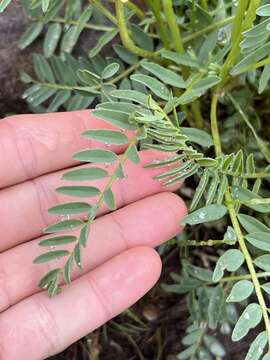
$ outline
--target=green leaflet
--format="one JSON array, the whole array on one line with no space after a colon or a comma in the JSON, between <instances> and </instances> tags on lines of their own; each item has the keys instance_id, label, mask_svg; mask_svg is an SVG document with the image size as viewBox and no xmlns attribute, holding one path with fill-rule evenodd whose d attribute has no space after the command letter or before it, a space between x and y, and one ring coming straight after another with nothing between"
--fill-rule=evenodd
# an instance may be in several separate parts
<instances>
[{"instance_id":1,"label":"green leaflet","mask_svg":"<svg viewBox=\"0 0 270 360\"><path fill-rule=\"evenodd\" d=\"M270 271L270 255L264 255L257 257L254 261L255 265L261 269L265 271Z\"/></svg>"},{"instance_id":2,"label":"green leaflet","mask_svg":"<svg viewBox=\"0 0 270 360\"><path fill-rule=\"evenodd\" d=\"M237 238L234 228L230 226L228 226L223 238L223 241L226 243L231 244L235 244L237 240Z\"/></svg>"},{"instance_id":3,"label":"green leaflet","mask_svg":"<svg viewBox=\"0 0 270 360\"><path fill-rule=\"evenodd\" d=\"M97 105L96 109L100 109L111 110L121 112L125 114L129 115L135 111L139 109L139 106L134 104L130 102L126 102L122 101L120 102L111 101L109 102L102 103Z\"/></svg>"},{"instance_id":4,"label":"green leaflet","mask_svg":"<svg viewBox=\"0 0 270 360\"><path fill-rule=\"evenodd\" d=\"M261 286L264 291L269 295L270 295L270 282L266 282L268 283L265 283L262 285Z\"/></svg>"},{"instance_id":5,"label":"green leaflet","mask_svg":"<svg viewBox=\"0 0 270 360\"><path fill-rule=\"evenodd\" d=\"M36 74L38 76L39 80L46 82L53 83L55 82L55 79L54 74L50 65L49 66L49 62L41 55L35 54L33 56L33 61ZM54 89L49 89L52 90Z\"/></svg>"},{"instance_id":6,"label":"green leaflet","mask_svg":"<svg viewBox=\"0 0 270 360\"><path fill-rule=\"evenodd\" d=\"M218 84L221 80L219 77L215 76L208 76L208 77L198 81L184 92L185 93L178 98L179 104L183 105L193 101L200 96L209 89Z\"/></svg>"},{"instance_id":7,"label":"green leaflet","mask_svg":"<svg viewBox=\"0 0 270 360\"><path fill-rule=\"evenodd\" d=\"M63 270L63 277L66 284L70 284L71 282L71 275L73 263L74 259L73 256L70 256L70 257L66 263Z\"/></svg>"},{"instance_id":8,"label":"green leaflet","mask_svg":"<svg viewBox=\"0 0 270 360\"><path fill-rule=\"evenodd\" d=\"M74 170L69 171L64 174L63 177L64 180L75 181L89 181L103 179L109 176L108 172L104 169L95 167L91 167L87 168L82 168Z\"/></svg>"},{"instance_id":9,"label":"green leaflet","mask_svg":"<svg viewBox=\"0 0 270 360\"><path fill-rule=\"evenodd\" d=\"M97 117L102 119L112 124L124 129L130 129L130 130L134 129L134 125L133 127L129 122L129 118L128 114L118 111L106 109L99 109L99 108L94 111L94 115ZM113 97L115 93L117 91L122 91L120 90L115 90L110 93Z\"/></svg>"},{"instance_id":10,"label":"green leaflet","mask_svg":"<svg viewBox=\"0 0 270 360\"><path fill-rule=\"evenodd\" d=\"M241 280L234 284L229 295L226 300L226 302L240 302L246 299L252 294L254 287L252 282L247 280Z\"/></svg>"},{"instance_id":11,"label":"green leaflet","mask_svg":"<svg viewBox=\"0 0 270 360\"><path fill-rule=\"evenodd\" d=\"M89 57L92 58L97 55L99 54L99 53L103 48L105 46L118 34L118 29L116 29L114 30L109 32L105 32L99 39L95 47L90 50L89 53Z\"/></svg>"},{"instance_id":12,"label":"green leaflet","mask_svg":"<svg viewBox=\"0 0 270 360\"><path fill-rule=\"evenodd\" d=\"M257 219L251 216L244 214L238 214L238 219L243 228L249 233L258 232L269 232L269 236L270 234L270 228L269 228Z\"/></svg>"},{"instance_id":13,"label":"green leaflet","mask_svg":"<svg viewBox=\"0 0 270 360\"><path fill-rule=\"evenodd\" d=\"M45 13L47 11L50 4L50 1L52 0L42 0L42 11Z\"/></svg>"},{"instance_id":14,"label":"green leaflet","mask_svg":"<svg viewBox=\"0 0 270 360\"><path fill-rule=\"evenodd\" d=\"M181 54L171 51L163 49L162 48L161 55L164 58L172 61L179 65L183 65L196 68L199 68L200 66L198 59L197 59L186 53L185 54Z\"/></svg>"},{"instance_id":15,"label":"green leaflet","mask_svg":"<svg viewBox=\"0 0 270 360\"><path fill-rule=\"evenodd\" d=\"M260 77L259 83L259 87L258 92L260 94L265 90L268 84L270 77L270 64L266 64L268 65L265 65Z\"/></svg>"},{"instance_id":16,"label":"green leaflet","mask_svg":"<svg viewBox=\"0 0 270 360\"><path fill-rule=\"evenodd\" d=\"M219 258L217 262L213 273L213 278L211 279L215 282L217 282L223 277L225 269L226 270L232 272L236 271L243 263L245 259L241 251L236 249L229 249Z\"/></svg>"},{"instance_id":17,"label":"green leaflet","mask_svg":"<svg viewBox=\"0 0 270 360\"><path fill-rule=\"evenodd\" d=\"M135 145L131 145L127 151L126 156L127 154L127 158L135 164L136 164L140 163L140 159L137 149Z\"/></svg>"},{"instance_id":18,"label":"green leaflet","mask_svg":"<svg viewBox=\"0 0 270 360\"><path fill-rule=\"evenodd\" d=\"M153 51L154 49L154 42L152 38L138 26L135 24L130 24L130 27L132 35L133 38L138 45L144 49L149 51Z\"/></svg>"},{"instance_id":19,"label":"green leaflet","mask_svg":"<svg viewBox=\"0 0 270 360\"><path fill-rule=\"evenodd\" d=\"M78 197L94 197L100 194L100 190L97 188L93 186L64 186L56 189L56 191L62 194Z\"/></svg>"},{"instance_id":20,"label":"green leaflet","mask_svg":"<svg viewBox=\"0 0 270 360\"><path fill-rule=\"evenodd\" d=\"M37 257L34 261L35 264L39 264L47 262L53 260L63 257L68 256L69 254L69 252L65 250L53 250L55 251L50 251L41 255Z\"/></svg>"},{"instance_id":21,"label":"green leaflet","mask_svg":"<svg viewBox=\"0 0 270 360\"><path fill-rule=\"evenodd\" d=\"M64 4L64 0L57 0L59 1L54 1L50 2L50 4L48 9L46 13L43 18L43 22L46 23L47 23L53 19L58 13L61 9Z\"/></svg>"},{"instance_id":22,"label":"green leaflet","mask_svg":"<svg viewBox=\"0 0 270 360\"><path fill-rule=\"evenodd\" d=\"M136 74L131 76L131 79L144 85L148 88L156 95L162 99L165 100L169 100L170 94L170 93L168 89L163 83L156 79L147 75L140 74Z\"/></svg>"},{"instance_id":23,"label":"green leaflet","mask_svg":"<svg viewBox=\"0 0 270 360\"><path fill-rule=\"evenodd\" d=\"M268 16L266 17L270 16L270 4L266 4L266 5L261 6L256 10L256 14L259 16Z\"/></svg>"},{"instance_id":24,"label":"green leaflet","mask_svg":"<svg viewBox=\"0 0 270 360\"><path fill-rule=\"evenodd\" d=\"M2 13L11 2L11 0L1 0L0 3L0 13Z\"/></svg>"},{"instance_id":25,"label":"green leaflet","mask_svg":"<svg viewBox=\"0 0 270 360\"><path fill-rule=\"evenodd\" d=\"M224 310L224 302L225 294L223 289L221 285L219 285L212 289L211 296L209 301L208 310L209 326L212 330L216 328Z\"/></svg>"},{"instance_id":26,"label":"green leaflet","mask_svg":"<svg viewBox=\"0 0 270 360\"><path fill-rule=\"evenodd\" d=\"M181 342L183 343L181 344L188 346L186 345L191 345L197 342L201 337L203 333L203 330L201 329L196 329L196 330L183 337Z\"/></svg>"},{"instance_id":27,"label":"green leaflet","mask_svg":"<svg viewBox=\"0 0 270 360\"><path fill-rule=\"evenodd\" d=\"M69 100L71 96L71 92L67 90L61 90L57 92L53 98L47 110L49 112L56 112L59 108L60 106L64 104Z\"/></svg>"},{"instance_id":28,"label":"green leaflet","mask_svg":"<svg viewBox=\"0 0 270 360\"><path fill-rule=\"evenodd\" d=\"M259 360L261 357L263 353L263 351L267 343L267 335L266 331L262 331L264 332L259 333L252 343L245 358L245 360Z\"/></svg>"},{"instance_id":29,"label":"green leaflet","mask_svg":"<svg viewBox=\"0 0 270 360\"><path fill-rule=\"evenodd\" d=\"M20 40L18 45L21 50L26 48L27 47L33 42L34 42L41 33L43 29L43 25L42 22L36 22L31 25L30 25L22 36ZM1 11L1 5L4 2L0 3L0 13Z\"/></svg>"},{"instance_id":30,"label":"green leaflet","mask_svg":"<svg viewBox=\"0 0 270 360\"><path fill-rule=\"evenodd\" d=\"M220 179L218 174L219 173L215 172L209 184L209 186L207 192L206 205L210 205L214 200L215 196L216 196L218 187L220 183Z\"/></svg>"},{"instance_id":31,"label":"green leaflet","mask_svg":"<svg viewBox=\"0 0 270 360\"><path fill-rule=\"evenodd\" d=\"M232 340L234 341L238 341L245 337L248 334L249 330L257 326L261 321L262 317L262 313L261 309L259 305L255 303L250 303L246 308L241 315L236 324L233 331L232 336Z\"/></svg>"},{"instance_id":32,"label":"green leaflet","mask_svg":"<svg viewBox=\"0 0 270 360\"><path fill-rule=\"evenodd\" d=\"M246 71L248 68L262 59L270 53L270 41L254 51L250 53L235 66L232 69L230 73L234 76Z\"/></svg>"},{"instance_id":33,"label":"green leaflet","mask_svg":"<svg viewBox=\"0 0 270 360\"><path fill-rule=\"evenodd\" d=\"M93 87L99 84L100 78L98 75L90 71L85 69L83 70L79 69L78 71L77 69L77 75L81 82Z\"/></svg>"},{"instance_id":34,"label":"green leaflet","mask_svg":"<svg viewBox=\"0 0 270 360\"><path fill-rule=\"evenodd\" d=\"M208 184L209 178L209 171L205 170L203 174L197 187L190 206L190 211L191 211L195 210L204 193Z\"/></svg>"},{"instance_id":35,"label":"green leaflet","mask_svg":"<svg viewBox=\"0 0 270 360\"><path fill-rule=\"evenodd\" d=\"M79 244L84 247L86 247L87 241L89 236L90 230L90 226L91 225L87 224L81 228L79 239Z\"/></svg>"},{"instance_id":36,"label":"green leaflet","mask_svg":"<svg viewBox=\"0 0 270 360\"><path fill-rule=\"evenodd\" d=\"M213 145L213 140L210 134L207 133L207 132L200 129L184 127L181 127L181 132L188 137L189 141L196 143L204 147L209 147Z\"/></svg>"},{"instance_id":37,"label":"green leaflet","mask_svg":"<svg viewBox=\"0 0 270 360\"><path fill-rule=\"evenodd\" d=\"M50 225L43 230L44 233L51 233L65 231L69 230L70 231L82 226L83 224L84 223L80 220L77 220L73 219L71 220L67 220L61 221L52 225Z\"/></svg>"},{"instance_id":38,"label":"green leaflet","mask_svg":"<svg viewBox=\"0 0 270 360\"><path fill-rule=\"evenodd\" d=\"M118 131L108 130L99 129L95 130L88 130L81 134L83 136L87 138L92 139L103 142L107 144L121 145L129 143L128 142L128 137L124 134Z\"/></svg>"},{"instance_id":39,"label":"green leaflet","mask_svg":"<svg viewBox=\"0 0 270 360\"><path fill-rule=\"evenodd\" d=\"M227 213L227 208L223 205L216 205L212 204L205 207L201 208L186 216L182 222L183 225L187 224L192 225L194 225L207 222L219 220L221 218Z\"/></svg>"},{"instance_id":40,"label":"green leaflet","mask_svg":"<svg viewBox=\"0 0 270 360\"><path fill-rule=\"evenodd\" d=\"M140 92L135 90L115 90L111 92L111 96L114 97L126 100L133 101L139 104L146 106L148 105L148 96L143 93Z\"/></svg>"},{"instance_id":41,"label":"green leaflet","mask_svg":"<svg viewBox=\"0 0 270 360\"><path fill-rule=\"evenodd\" d=\"M103 198L105 203L108 207L111 210L115 210L116 208L116 204L114 195L111 189L109 187L103 194Z\"/></svg>"},{"instance_id":42,"label":"green leaflet","mask_svg":"<svg viewBox=\"0 0 270 360\"><path fill-rule=\"evenodd\" d=\"M270 207L267 203L266 205L262 204L254 205L251 203L249 203L250 200L255 199L261 199L261 197L249 190L239 186L233 186L232 189L232 195L235 200L237 200L245 205L250 208L262 213L267 213L270 211Z\"/></svg>"},{"instance_id":43,"label":"green leaflet","mask_svg":"<svg viewBox=\"0 0 270 360\"><path fill-rule=\"evenodd\" d=\"M269 251L270 251L270 243L269 238L270 240L270 234L267 232L253 232L255 233L251 233L245 236L246 240L255 247L262 250Z\"/></svg>"},{"instance_id":44,"label":"green leaflet","mask_svg":"<svg viewBox=\"0 0 270 360\"><path fill-rule=\"evenodd\" d=\"M57 269L54 269L49 272L40 280L39 285L40 288L47 288L48 285L57 278L61 271L61 269L59 268L55 268Z\"/></svg>"},{"instance_id":45,"label":"green leaflet","mask_svg":"<svg viewBox=\"0 0 270 360\"><path fill-rule=\"evenodd\" d=\"M205 335L203 339L206 346L214 356L219 357L224 357L226 353L224 348L220 342L215 338L213 336ZM205 358L203 356L202 360ZM207 358L204 359L207 360Z\"/></svg>"},{"instance_id":46,"label":"green leaflet","mask_svg":"<svg viewBox=\"0 0 270 360\"><path fill-rule=\"evenodd\" d=\"M222 80L217 76L208 76L208 77L198 81L199 82L194 83L193 87L192 85L192 90L196 92L203 92L207 90L220 82Z\"/></svg>"},{"instance_id":47,"label":"green leaflet","mask_svg":"<svg viewBox=\"0 0 270 360\"><path fill-rule=\"evenodd\" d=\"M61 36L62 30L62 28L60 24L56 23L57 24L50 24L46 33L45 38L43 44L43 52L45 57L48 58L54 54Z\"/></svg>"},{"instance_id":48,"label":"green leaflet","mask_svg":"<svg viewBox=\"0 0 270 360\"><path fill-rule=\"evenodd\" d=\"M48 211L50 212L48 213L54 214L67 215L85 213L83 212L88 212L91 210L91 206L87 203L81 202L73 202L71 203L61 204L50 208Z\"/></svg>"},{"instance_id":49,"label":"green leaflet","mask_svg":"<svg viewBox=\"0 0 270 360\"><path fill-rule=\"evenodd\" d=\"M126 63L130 65L134 65L134 64L138 63L138 57L134 54L121 45L113 45L113 48L116 53L120 59L124 61Z\"/></svg>"},{"instance_id":50,"label":"green leaflet","mask_svg":"<svg viewBox=\"0 0 270 360\"><path fill-rule=\"evenodd\" d=\"M112 63L108 65L104 68L104 69L101 75L102 78L104 79L108 79L115 75L118 71L120 67L121 66L117 63Z\"/></svg>"},{"instance_id":51,"label":"green leaflet","mask_svg":"<svg viewBox=\"0 0 270 360\"><path fill-rule=\"evenodd\" d=\"M75 160L87 162L104 163L112 163L117 160L117 155L111 151L107 150L97 149L92 149L88 150L84 150L80 152L74 154L73 157Z\"/></svg>"},{"instance_id":52,"label":"green leaflet","mask_svg":"<svg viewBox=\"0 0 270 360\"><path fill-rule=\"evenodd\" d=\"M68 235L64 236L60 236L43 240L40 243L39 241L39 246L57 246L72 243L76 241L77 240L76 236Z\"/></svg>"},{"instance_id":53,"label":"green leaflet","mask_svg":"<svg viewBox=\"0 0 270 360\"><path fill-rule=\"evenodd\" d=\"M81 256L81 246L79 242L75 247L74 252L74 259L77 266L80 270L82 269Z\"/></svg>"},{"instance_id":54,"label":"green leaflet","mask_svg":"<svg viewBox=\"0 0 270 360\"><path fill-rule=\"evenodd\" d=\"M182 77L173 71L170 70L164 67L152 62L144 62L140 65L149 72L154 75L159 79L166 84L179 88L185 88L186 86L185 82Z\"/></svg>"}]
</instances>

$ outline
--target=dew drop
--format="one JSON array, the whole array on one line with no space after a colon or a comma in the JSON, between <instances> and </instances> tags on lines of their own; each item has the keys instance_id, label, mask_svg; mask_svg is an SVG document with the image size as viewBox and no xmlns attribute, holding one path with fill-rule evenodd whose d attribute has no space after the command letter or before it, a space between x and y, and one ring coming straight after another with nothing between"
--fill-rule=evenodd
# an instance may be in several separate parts
<instances>
[{"instance_id":1,"label":"dew drop","mask_svg":"<svg viewBox=\"0 0 270 360\"><path fill-rule=\"evenodd\" d=\"M250 315L247 313L245 313L244 317L247 321L248 320L250 319Z\"/></svg>"},{"instance_id":2,"label":"dew drop","mask_svg":"<svg viewBox=\"0 0 270 360\"><path fill-rule=\"evenodd\" d=\"M206 213L204 211L200 211L202 212L199 212L198 217L202 220L204 220L206 216Z\"/></svg>"}]
</instances>

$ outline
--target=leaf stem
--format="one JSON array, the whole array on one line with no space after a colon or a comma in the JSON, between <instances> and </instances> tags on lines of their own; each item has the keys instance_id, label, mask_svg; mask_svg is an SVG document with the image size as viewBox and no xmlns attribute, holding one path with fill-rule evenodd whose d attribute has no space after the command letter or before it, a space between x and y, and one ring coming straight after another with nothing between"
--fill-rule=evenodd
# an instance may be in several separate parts
<instances>
[{"instance_id":1,"label":"leaf stem","mask_svg":"<svg viewBox=\"0 0 270 360\"><path fill-rule=\"evenodd\" d=\"M161 14L161 5L160 0L146 0L146 2L149 7L153 13L156 20L157 30L157 32L159 32L162 42L165 48L168 49L170 48L170 42L167 29Z\"/></svg>"},{"instance_id":2,"label":"leaf stem","mask_svg":"<svg viewBox=\"0 0 270 360\"><path fill-rule=\"evenodd\" d=\"M257 275L254 267L253 262L247 247L245 241L241 228L239 224L236 211L234 205L234 201L228 188L225 194L225 200L233 227L237 237L240 248L245 258L246 263L254 286L257 298L260 305L263 316L268 338L269 351L270 353L270 325L267 308L265 302ZM217 93L214 93L211 104L211 127L215 150L217 156L221 155L222 151L220 137L218 129L217 118L217 103L219 97Z\"/></svg>"},{"instance_id":3,"label":"leaf stem","mask_svg":"<svg viewBox=\"0 0 270 360\"><path fill-rule=\"evenodd\" d=\"M137 55L144 58L153 58L157 57L156 53L149 51L148 51L137 46L130 37L126 22L124 11L124 3L120 0L116 0L115 2L116 16L120 34L121 39L123 44L128 50Z\"/></svg>"},{"instance_id":4,"label":"leaf stem","mask_svg":"<svg viewBox=\"0 0 270 360\"><path fill-rule=\"evenodd\" d=\"M104 6L100 0L89 0L91 4L92 2L98 10L100 10L101 13L110 20L113 24L118 25L118 22L115 16Z\"/></svg>"},{"instance_id":5,"label":"leaf stem","mask_svg":"<svg viewBox=\"0 0 270 360\"><path fill-rule=\"evenodd\" d=\"M178 26L176 18L173 7L172 0L163 0L163 7L169 28L171 32L172 38L174 45L175 50L179 53L183 53L185 51L184 48L181 34L179 26Z\"/></svg>"},{"instance_id":6,"label":"leaf stem","mask_svg":"<svg viewBox=\"0 0 270 360\"><path fill-rule=\"evenodd\" d=\"M115 30L115 27L104 26L102 25L97 25L89 23L88 23L84 25L84 28L98 31L102 31L107 32ZM53 23L61 23L69 25L75 25L75 26L79 25L79 21L73 20L66 20L65 18L59 17L55 17L48 22ZM32 20L37 21L42 21L42 18L32 18Z\"/></svg>"},{"instance_id":7,"label":"leaf stem","mask_svg":"<svg viewBox=\"0 0 270 360\"><path fill-rule=\"evenodd\" d=\"M257 298L261 308L264 320L265 326L267 332L269 352L270 352L270 323L267 308L258 278L254 267L253 262L247 247L245 241L242 231L237 218L237 212L236 214L233 199L228 189L225 195L226 202L229 213L239 244L241 250L245 258L246 263L254 286Z\"/></svg>"}]
</instances>

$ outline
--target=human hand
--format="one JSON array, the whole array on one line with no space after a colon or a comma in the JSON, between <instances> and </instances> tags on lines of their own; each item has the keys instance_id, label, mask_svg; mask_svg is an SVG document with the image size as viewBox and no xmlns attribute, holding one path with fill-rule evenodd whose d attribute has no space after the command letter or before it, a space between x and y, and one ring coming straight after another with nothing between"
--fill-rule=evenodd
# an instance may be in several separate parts
<instances>
[{"instance_id":1,"label":"human hand","mask_svg":"<svg viewBox=\"0 0 270 360\"><path fill-rule=\"evenodd\" d=\"M150 289L158 279L161 269L161 263L158 255L152 248L176 235L180 230L180 222L186 211L183 201L177 196L165 190L153 178L160 170L143 169L143 165L165 155L150 151L141 151L141 165L127 164L128 178L117 182L114 187L117 204L120 209L108 214L105 208L92 225L88 245L84 252L82 272L74 271L72 284L64 288L63 292L51 299L36 286L43 275L52 268L53 264L33 265L33 259L41 253L38 244L42 235L42 228L56 221L55 217L48 214L47 209L70 198L55 192L55 188L63 184L61 177L64 169L78 165L71 157L73 153L89 146L89 141L79 135L88 128L111 128L113 127L91 116L87 110L81 112L16 116L0 121L0 224L2 237L0 244L0 359L17 360L25 359L30 360L44 359L63 350L69 345L106 322L134 303ZM112 148L119 154L125 149L122 145ZM91 147L103 146L97 142L92 142ZM102 180L95 184L102 187Z\"/></svg>"}]
</instances>

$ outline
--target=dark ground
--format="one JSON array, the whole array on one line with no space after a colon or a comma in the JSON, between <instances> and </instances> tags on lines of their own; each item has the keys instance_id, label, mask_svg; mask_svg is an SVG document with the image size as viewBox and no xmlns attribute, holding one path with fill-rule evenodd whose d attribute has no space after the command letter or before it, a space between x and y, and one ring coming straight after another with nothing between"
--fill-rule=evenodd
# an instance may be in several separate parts
<instances>
[{"instance_id":1,"label":"dark ground","mask_svg":"<svg viewBox=\"0 0 270 360\"><path fill-rule=\"evenodd\" d=\"M187 315L184 297L166 294L160 287L157 286L130 310L131 312L123 314L112 321L106 326L98 330L83 340L73 345L63 353L52 358L55 360L65 359L72 360L99 360L109 360L113 358L119 360L174 360L176 355L181 349L181 341L187 321ZM0 117L12 113L22 113L27 112L27 105L21 98L24 86L19 79L19 73L20 69L31 72L31 53L40 47L38 41L30 48L22 52L17 48L17 40L27 25L27 20L23 13L18 1L14 2L0 19ZM177 250L173 249L163 258L164 268L161 281L168 282L170 271L179 272L180 263ZM246 347L244 343L233 345L228 338L221 340L228 352L226 360L243 360ZM80 53L89 48L95 41L95 36L84 38L80 45Z\"/></svg>"}]
</instances>

